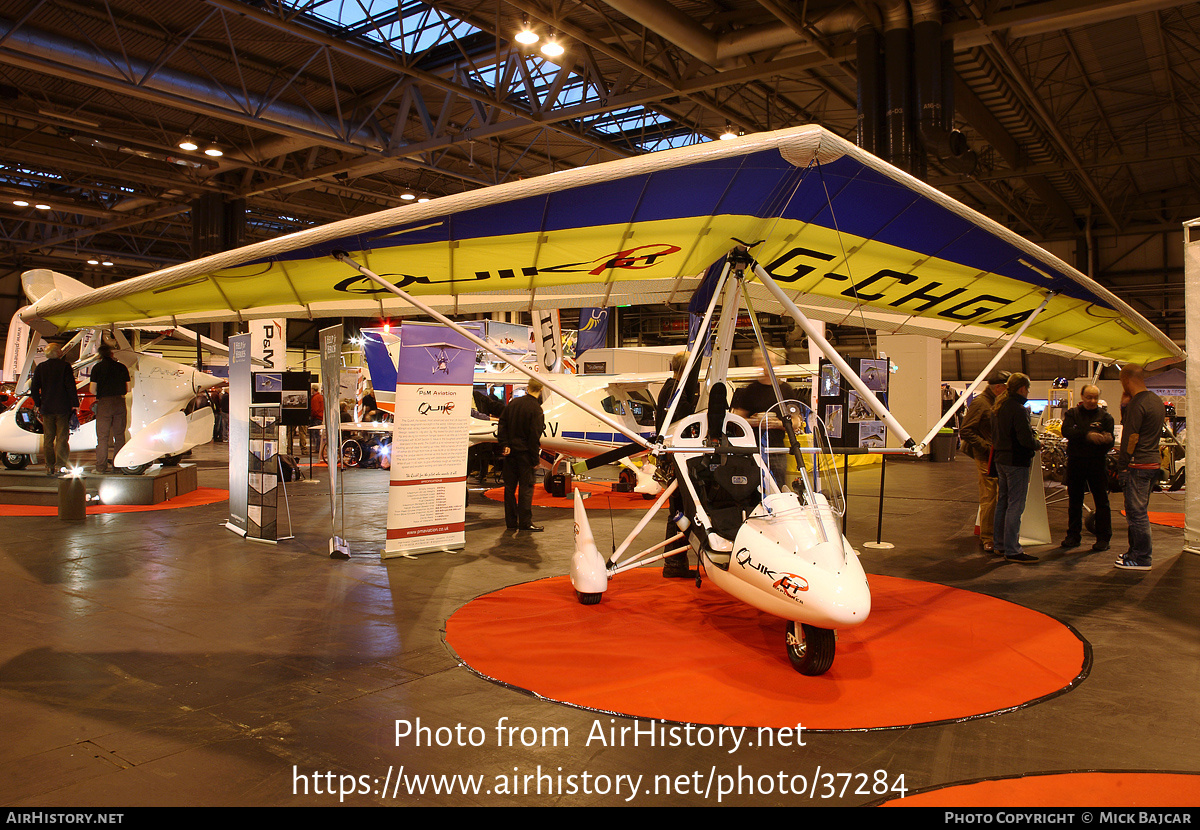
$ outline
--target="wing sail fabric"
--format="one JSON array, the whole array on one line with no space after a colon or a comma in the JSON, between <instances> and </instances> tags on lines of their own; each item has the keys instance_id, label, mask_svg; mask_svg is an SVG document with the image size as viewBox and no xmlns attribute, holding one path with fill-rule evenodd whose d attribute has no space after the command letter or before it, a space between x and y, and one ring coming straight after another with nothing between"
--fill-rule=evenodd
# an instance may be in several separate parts
<instances>
[{"instance_id":1,"label":"wing sail fabric","mask_svg":"<svg viewBox=\"0 0 1200 830\"><path fill-rule=\"evenodd\" d=\"M412 294L430 297L452 312L685 301L697 278L738 240L753 244L753 254L800 303L825 300L833 307L867 305L903 321L924 317L949 339L966 332L1015 330L1048 290L1057 295L1028 333L1033 339L1084 355L1149 363L1180 359L1180 349L1116 297L1046 252L819 127L811 126L658 153L487 188L334 223L155 272L76 297L46 297L25 314L40 329L166 319L179 323L279 315L314 317L400 313L399 301L329 257L341 249Z\"/></svg>"}]
</instances>

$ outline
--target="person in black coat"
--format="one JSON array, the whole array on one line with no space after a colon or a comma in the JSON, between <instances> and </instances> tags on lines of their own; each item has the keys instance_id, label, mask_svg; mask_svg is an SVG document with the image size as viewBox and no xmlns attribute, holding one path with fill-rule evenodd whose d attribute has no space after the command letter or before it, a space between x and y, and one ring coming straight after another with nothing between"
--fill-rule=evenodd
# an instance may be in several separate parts
<instances>
[{"instance_id":1,"label":"person in black coat","mask_svg":"<svg viewBox=\"0 0 1200 830\"><path fill-rule=\"evenodd\" d=\"M35 368L32 378L32 396L43 423L43 450L46 461L46 475L57 476L61 468L67 464L69 456L70 421L79 405L79 400L72 365L61 358L61 345L52 342L45 349L46 359Z\"/></svg>"},{"instance_id":2,"label":"person in black coat","mask_svg":"<svg viewBox=\"0 0 1200 830\"><path fill-rule=\"evenodd\" d=\"M127 367L113 357L113 348L107 344L102 344L98 350L101 359L93 367L90 375L92 388L96 398L93 408L95 415L97 442L95 454L95 472L103 474L108 471L108 455L110 443L115 444L113 458L124 447L127 425L126 398L131 380Z\"/></svg>"},{"instance_id":3,"label":"person in black coat","mask_svg":"<svg viewBox=\"0 0 1200 830\"><path fill-rule=\"evenodd\" d=\"M1030 380L1023 373L1012 373L1007 382L1007 392L998 400L993 415L992 434L998 483L993 533L996 554L1004 554L1008 561L1026 564L1036 563L1038 558L1025 553L1020 544L1020 525L1028 491L1032 462L1041 446L1032 429L1026 406Z\"/></svg>"},{"instance_id":4,"label":"person in black coat","mask_svg":"<svg viewBox=\"0 0 1200 830\"><path fill-rule=\"evenodd\" d=\"M1081 391L1081 402L1065 414L1062 423L1062 435L1067 441L1067 462L1066 481L1068 493L1068 530L1061 547L1068 549L1081 545L1084 494L1090 490L1095 504L1096 542L1092 547L1093 551L1108 551L1112 531L1107 482L1107 455L1114 443L1115 422L1113 417L1099 406L1100 391L1095 385L1087 385Z\"/></svg>"},{"instance_id":5,"label":"person in black coat","mask_svg":"<svg viewBox=\"0 0 1200 830\"><path fill-rule=\"evenodd\" d=\"M526 394L511 401L505 408L499 418L497 438L502 450L504 462L503 476L506 525L508 529L541 532L543 528L532 523L532 505L535 474L540 458L540 441L544 428L544 418L540 399L543 387L540 381L531 378L526 388Z\"/></svg>"}]
</instances>

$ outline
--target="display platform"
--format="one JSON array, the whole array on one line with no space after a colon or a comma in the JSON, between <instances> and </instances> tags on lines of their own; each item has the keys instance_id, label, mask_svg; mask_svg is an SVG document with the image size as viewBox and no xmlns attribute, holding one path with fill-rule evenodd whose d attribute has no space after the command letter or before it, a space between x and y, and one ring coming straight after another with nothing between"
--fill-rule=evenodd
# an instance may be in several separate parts
<instances>
[{"instance_id":1,"label":"display platform","mask_svg":"<svg viewBox=\"0 0 1200 830\"><path fill-rule=\"evenodd\" d=\"M86 507L86 515L92 515L154 511L161 511L219 503L228 500L228 490L222 489L200 487L189 493L159 503L147 505L94 505ZM11 517L25 517L54 516L58 515L58 506L0 504L0 516Z\"/></svg>"},{"instance_id":2,"label":"display platform","mask_svg":"<svg viewBox=\"0 0 1200 830\"><path fill-rule=\"evenodd\" d=\"M1195 807L1200 786L1200 775L1188 773L1113 771L1074 772L1034 774L977 781L925 790L909 794L905 798L888 800L877 806L959 808L992 808L1002 804L1007 808L1134 808Z\"/></svg>"},{"instance_id":3,"label":"display platform","mask_svg":"<svg viewBox=\"0 0 1200 830\"><path fill-rule=\"evenodd\" d=\"M154 505L196 490L198 486L197 469L194 464L180 464L172 467L153 467L143 475L99 474L85 470L80 477L90 498L99 496L102 505ZM57 507L58 501L59 479L49 479L41 467L32 469L0 472L0 504Z\"/></svg>"},{"instance_id":4,"label":"display platform","mask_svg":"<svg viewBox=\"0 0 1200 830\"><path fill-rule=\"evenodd\" d=\"M580 606L566 575L513 586L473 599L447 621L446 642L470 668L485 677L556 701L605 712L684 723L783 728L801 724L807 730L863 730L962 720L1011 710L1068 690L1087 676L1091 663L1090 647L1068 626L1036 611L982 594L916 581L869 574L873 597L872 616L861 627L840 632L836 658L830 672L815 678L794 672L785 653L785 622L730 597L707 580L698 589L693 580L664 580L658 568L642 568L616 577L599 605Z\"/></svg>"}]
</instances>

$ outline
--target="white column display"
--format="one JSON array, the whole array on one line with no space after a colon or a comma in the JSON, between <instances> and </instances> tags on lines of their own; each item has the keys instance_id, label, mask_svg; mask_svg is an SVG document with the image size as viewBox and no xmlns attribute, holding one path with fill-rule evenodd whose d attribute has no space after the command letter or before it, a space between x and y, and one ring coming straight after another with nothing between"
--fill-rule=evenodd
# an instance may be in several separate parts
<instances>
[{"instance_id":1,"label":"white column display","mask_svg":"<svg viewBox=\"0 0 1200 830\"><path fill-rule=\"evenodd\" d=\"M1184 224L1185 266L1185 296L1186 320L1185 349L1187 354L1186 365L1186 384L1187 398L1185 408L1188 427L1200 427L1200 345L1200 218ZM1185 489L1185 529L1184 550L1200 554L1200 465L1193 467L1196 478L1190 472L1187 478L1191 479ZM1188 429L1188 433L1195 431L1200 435L1200 430Z\"/></svg>"}]
</instances>

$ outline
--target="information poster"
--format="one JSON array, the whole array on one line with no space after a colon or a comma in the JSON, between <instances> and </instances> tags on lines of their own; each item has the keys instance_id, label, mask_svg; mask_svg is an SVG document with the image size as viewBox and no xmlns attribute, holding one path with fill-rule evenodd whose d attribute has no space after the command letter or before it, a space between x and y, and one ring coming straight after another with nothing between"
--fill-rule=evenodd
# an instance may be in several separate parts
<instances>
[{"instance_id":1,"label":"information poster","mask_svg":"<svg viewBox=\"0 0 1200 830\"><path fill-rule=\"evenodd\" d=\"M470 341L447 328L419 325L401 327L401 342L398 372L386 543L384 557L464 548L467 456L476 348Z\"/></svg>"},{"instance_id":2,"label":"information poster","mask_svg":"<svg viewBox=\"0 0 1200 830\"><path fill-rule=\"evenodd\" d=\"M276 404L266 405L251 405L250 410L248 473L247 537L275 542L278 538L277 509L279 480L279 453L278 428L281 420L280 407ZM256 381L264 377L264 373L255 373Z\"/></svg>"}]
</instances>

